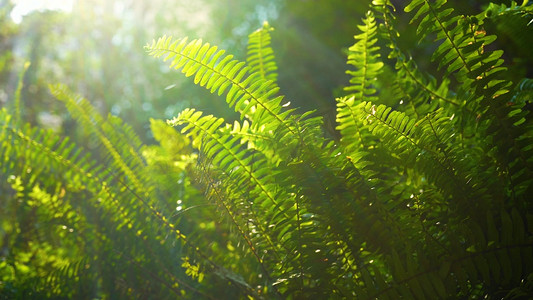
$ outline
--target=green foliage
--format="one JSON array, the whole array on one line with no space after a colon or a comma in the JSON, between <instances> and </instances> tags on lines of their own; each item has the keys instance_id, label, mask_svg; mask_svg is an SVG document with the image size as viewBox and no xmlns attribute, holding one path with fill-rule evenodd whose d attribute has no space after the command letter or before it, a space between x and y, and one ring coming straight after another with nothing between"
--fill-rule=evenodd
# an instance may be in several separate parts
<instances>
[{"instance_id":1,"label":"green foliage","mask_svg":"<svg viewBox=\"0 0 533 300\"><path fill-rule=\"evenodd\" d=\"M491 32L497 35L499 44L505 47L506 54L510 54L511 63L509 67L512 72L509 74L515 82L520 80L524 73L529 72L527 76L531 76L530 70L533 66L533 58L529 55L531 51L527 41L533 39L533 32L530 30L523 30L523 28L527 28L532 25L531 21L533 17L533 7L530 5L518 5L512 0L510 5L500 4L495 4L491 3L487 9L477 16L480 19L484 19L487 32Z\"/></svg>"},{"instance_id":2,"label":"green foliage","mask_svg":"<svg viewBox=\"0 0 533 300\"><path fill-rule=\"evenodd\" d=\"M168 158L153 160L149 154L151 147L144 150L130 128L115 117L102 118L86 100L59 85L51 87L52 93L66 104L70 111L86 127L88 137L95 140L96 154L109 164L99 164L67 139L61 139L52 131L17 125L10 114L3 110L1 115L2 125L1 137L2 177L2 194L4 198L2 210L2 229L3 251L1 292L3 297L58 298L121 297L138 297L147 294L160 298L204 294L194 288L194 280L187 279L187 268L181 268L181 257L202 256L202 252L176 226L189 222L176 214L176 202L186 202L193 208L194 191L187 180L173 181L162 189L156 185L157 176L151 177L149 173L159 174L161 169L173 170L173 178L180 177L191 161L184 138L171 138L177 134L165 124L154 122L153 130L163 145L155 151ZM174 197L167 198L171 186ZM173 150L182 148L179 157Z\"/></svg>"},{"instance_id":3,"label":"green foliage","mask_svg":"<svg viewBox=\"0 0 533 300\"><path fill-rule=\"evenodd\" d=\"M87 100L58 84L49 88L81 125L92 149L81 149L67 139L60 139L54 132L23 125L5 109L0 112L0 189L8 200L2 203L2 239L8 253L3 255L0 292L6 297L63 298L279 298L297 299L354 298L360 299L515 298L530 294L533 267L533 209L531 205L533 150L531 119L527 106L531 98L531 79L524 78L518 85L511 82L500 50L490 50L495 37L487 35L483 25L501 12L528 15L530 6L513 4L510 8L490 6L479 16L459 16L443 1L414 0L406 6L420 40L435 38L438 43L432 56L445 75L425 73L401 46L394 6L387 0L374 0L355 36L355 44L348 49L349 83L346 96L336 99L338 139L329 139L323 132L323 120L312 111L300 113L280 94L268 23L250 35L246 63L201 40L175 39L165 36L145 46L148 53L167 62L206 90L225 97L227 106L239 113L241 119L229 124L223 119L188 107L167 123L180 128L181 134L163 122L151 119L151 129L158 145L143 146L131 127L111 115L104 119Z\"/></svg>"},{"instance_id":4,"label":"green foliage","mask_svg":"<svg viewBox=\"0 0 533 300\"><path fill-rule=\"evenodd\" d=\"M277 79L277 66L274 60L274 52L270 46L271 38L269 32L275 30L265 21L262 28L255 31L249 35L249 39L247 57L247 65L250 66L252 73L257 73L265 80L271 80L275 83ZM275 85L270 87L271 89L277 87Z\"/></svg>"},{"instance_id":5,"label":"green foliage","mask_svg":"<svg viewBox=\"0 0 533 300\"><path fill-rule=\"evenodd\" d=\"M386 1L374 1L353 47L349 49L348 64L355 66L346 97L338 99L337 128L342 136L339 143L328 142L313 126L321 121L308 113L301 114L280 105L279 97L261 91L266 85L259 69L250 69L236 61L217 53L208 44L163 38L147 47L150 54L172 60L171 66L196 79L203 86L222 95L228 87L227 103L241 113L242 124L223 125L223 120L188 108L171 122L189 136L203 159L203 174L211 179L208 194L215 202L226 207L227 214L250 251L262 266L263 277L274 292L293 297L328 296L391 299L465 296L472 297L504 295L531 273L531 206L527 200L531 185L531 131L523 103L512 102L521 92L511 93L500 51L486 50L495 37L484 34L483 19L455 15L444 1L412 1L404 10L414 13L411 23L417 23L419 40L434 36L439 43L432 57L446 73L440 84L433 77L418 70L414 61L401 50L396 41L400 36L394 25L393 5ZM390 50L388 61L381 60L378 40ZM382 99L378 93L399 95L394 106L405 112L391 108L391 99ZM384 65L392 63L398 72L387 71ZM254 143L240 131L244 127ZM385 83L381 71L390 76ZM379 35L374 13L380 22ZM452 86L449 75L457 79Z\"/></svg>"}]
</instances>

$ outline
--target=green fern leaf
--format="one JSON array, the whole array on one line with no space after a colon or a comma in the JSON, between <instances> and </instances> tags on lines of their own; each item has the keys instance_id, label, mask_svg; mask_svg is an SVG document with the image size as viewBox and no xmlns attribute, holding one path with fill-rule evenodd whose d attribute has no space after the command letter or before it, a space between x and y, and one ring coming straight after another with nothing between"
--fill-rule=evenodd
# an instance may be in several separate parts
<instances>
[{"instance_id":1,"label":"green fern leaf","mask_svg":"<svg viewBox=\"0 0 533 300\"><path fill-rule=\"evenodd\" d=\"M362 101L374 101L376 92L372 85L376 80L379 73L384 64L378 60L380 56L378 52L379 48L376 44L377 40L376 37L377 27L373 13L369 11L363 21L364 25L357 27L363 32L355 36L357 42L349 48L348 64L355 66L358 70L346 72L353 77L350 80L351 85L345 88L346 91L350 91L356 99L358 103Z\"/></svg>"},{"instance_id":2,"label":"green fern leaf","mask_svg":"<svg viewBox=\"0 0 533 300\"><path fill-rule=\"evenodd\" d=\"M268 172L265 167L267 160L261 153L252 153L253 149L247 150L243 148L239 136L234 136L220 132L220 126L224 120L210 116L202 116L201 112L190 109L186 109L168 123L174 126L183 125L182 132L193 138L193 145L199 149L207 156L211 158L210 163L228 175L231 181L226 183L241 189L246 188L254 200L254 205L261 207L273 207L273 210L266 210L254 221L260 224L272 217L276 213L281 213L280 217L286 220L294 219L294 209L283 204L277 199L288 197L278 186L275 182L276 173ZM280 228L279 218L274 217L275 223L276 228Z\"/></svg>"},{"instance_id":3,"label":"green fern leaf","mask_svg":"<svg viewBox=\"0 0 533 300\"><path fill-rule=\"evenodd\" d=\"M404 53L400 48L397 41L401 34L395 29L395 17L391 11L395 9L393 5L387 0L382 1L374 1L373 5L373 9L379 13L379 17L383 22L380 27L381 31L381 35L388 44L390 51L388 58L396 60L395 67L397 73L395 77L395 88L393 95L397 97L399 104L397 107L403 111L412 112L420 117L436 109L440 106L446 106L451 105L457 107L462 106L452 94L448 87L449 81L444 80L439 86L436 79L428 74L423 74L418 68L415 62L410 55Z\"/></svg>"},{"instance_id":4,"label":"green fern leaf","mask_svg":"<svg viewBox=\"0 0 533 300\"><path fill-rule=\"evenodd\" d=\"M277 72L277 66L275 62L274 52L270 46L271 39L270 32L274 30L265 20L262 28L260 28L249 35L247 58L246 60L251 72L259 74L262 79L272 81L272 85L270 89L278 88L276 83L278 75Z\"/></svg>"},{"instance_id":5,"label":"green fern leaf","mask_svg":"<svg viewBox=\"0 0 533 300\"><path fill-rule=\"evenodd\" d=\"M141 142L128 125L122 124L121 120L110 115L106 122L86 99L69 91L66 86L60 85L50 86L51 93L59 100L65 103L71 114L83 124L85 129L96 136L96 137L108 152L112 159L113 164L129 179L137 191L144 193L148 192L144 183L148 180L145 178L141 178L143 172L139 171L145 166L145 164L140 153ZM128 157L129 161L124 160Z\"/></svg>"},{"instance_id":6,"label":"green fern leaf","mask_svg":"<svg viewBox=\"0 0 533 300\"><path fill-rule=\"evenodd\" d=\"M280 113L282 96L273 97L279 89L271 88L272 81L261 79L259 74L255 73L248 75L250 67L241 62L232 59L232 55L224 56L224 50L217 51L217 47L211 47L208 43L203 44L201 40L194 40L188 43L186 38L173 41L171 37L164 36L146 47L148 53L155 57L165 56L164 60L171 60L171 67L178 69L187 76L195 75L195 82L213 92L217 91L220 96L227 91L226 100L228 104L241 114L244 119L248 114L253 115L254 124L258 126L268 124L279 126L285 123L285 114Z\"/></svg>"},{"instance_id":7,"label":"green fern leaf","mask_svg":"<svg viewBox=\"0 0 533 300\"><path fill-rule=\"evenodd\" d=\"M363 32L354 37L357 41L354 45L349 48L348 63L356 67L357 71L347 71L347 74L351 75L350 84L352 84L344 89L350 92L351 97L341 98L337 99L337 121L339 125L335 128L340 131L342 136L342 142L347 149L348 153L354 153L355 149L364 148L369 148L372 144L372 140L368 140L368 135L363 128L354 125L354 107L363 101L377 101L376 90L374 84L384 64L379 59L379 48L376 44L377 40L376 36L377 28L373 13L369 11L363 21L364 25L357 26Z\"/></svg>"}]
</instances>

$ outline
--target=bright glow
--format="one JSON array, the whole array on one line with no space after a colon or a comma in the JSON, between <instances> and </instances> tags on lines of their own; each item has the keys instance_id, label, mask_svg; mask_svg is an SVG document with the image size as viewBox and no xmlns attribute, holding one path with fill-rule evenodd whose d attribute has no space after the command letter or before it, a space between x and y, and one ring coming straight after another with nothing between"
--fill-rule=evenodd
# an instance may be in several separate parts
<instances>
[{"instance_id":1,"label":"bright glow","mask_svg":"<svg viewBox=\"0 0 533 300\"><path fill-rule=\"evenodd\" d=\"M34 11L55 10L59 10L69 12L72 10L73 0L15 0L11 2L15 3L15 6L10 14L12 19L15 23L19 23L22 21L22 17Z\"/></svg>"}]
</instances>

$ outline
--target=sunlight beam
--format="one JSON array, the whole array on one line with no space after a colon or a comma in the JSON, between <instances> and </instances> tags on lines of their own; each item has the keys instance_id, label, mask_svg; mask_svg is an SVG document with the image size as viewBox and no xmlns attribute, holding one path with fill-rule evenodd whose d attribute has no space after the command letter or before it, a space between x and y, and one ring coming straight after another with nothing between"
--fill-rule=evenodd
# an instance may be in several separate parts
<instances>
[{"instance_id":1,"label":"sunlight beam","mask_svg":"<svg viewBox=\"0 0 533 300\"><path fill-rule=\"evenodd\" d=\"M12 19L15 23L20 23L23 17L28 14L34 11L54 10L70 12L72 9L73 4L73 0L43 0L39 1L31 0L12 0L13 4L15 5L10 15Z\"/></svg>"}]
</instances>

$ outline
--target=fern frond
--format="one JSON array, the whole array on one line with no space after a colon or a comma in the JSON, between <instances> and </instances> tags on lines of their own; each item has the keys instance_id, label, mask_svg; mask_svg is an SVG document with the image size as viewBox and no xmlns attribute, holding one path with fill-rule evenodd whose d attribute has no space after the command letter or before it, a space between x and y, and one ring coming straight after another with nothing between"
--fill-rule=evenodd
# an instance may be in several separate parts
<instances>
[{"instance_id":1,"label":"fern frond","mask_svg":"<svg viewBox=\"0 0 533 300\"><path fill-rule=\"evenodd\" d=\"M207 116L202 117L202 113L191 109L187 109L182 112L173 120L168 122L173 126L184 125L182 132L193 138L193 145L201 149L204 154L212 159L210 163L226 173L232 180L231 185L248 191L249 195L253 199L253 206L264 207L270 206L274 208L274 211L262 210L260 215L256 221L261 224L264 220L268 220L269 215L276 212L281 213L285 219L292 219L293 212L291 207L287 207L279 203L277 199L282 198L283 191L275 184L273 178L275 174L265 172L266 158L260 153L253 153L251 149L248 151L243 148L238 136L224 135L219 133L220 126L223 122L223 119Z\"/></svg>"},{"instance_id":2,"label":"fern frond","mask_svg":"<svg viewBox=\"0 0 533 300\"><path fill-rule=\"evenodd\" d=\"M335 128L341 132L343 145L348 149L348 153L353 153L355 149L362 148L367 148L371 146L372 141L367 139L367 135L362 128L358 127L353 123L354 113L354 107L359 103L366 101L377 101L376 92L374 84L378 77L384 64L379 59L379 48L376 44L377 40L376 36L377 28L374 16L372 12L368 11L363 21L364 25L358 25L359 30L363 33L354 36L357 42L349 48L348 60L347 63L356 67L357 71L347 71L347 74L351 75L350 84L344 90L350 92L351 97L341 98L337 99L337 122L339 125Z\"/></svg>"},{"instance_id":3,"label":"fern frond","mask_svg":"<svg viewBox=\"0 0 533 300\"><path fill-rule=\"evenodd\" d=\"M529 148L524 145L530 142L528 135L521 129L524 118L524 113L521 109L507 105L510 99L509 89L512 83L503 76L507 70L501 66L504 61L500 58L503 51L486 51L486 46L495 40L495 36L487 36L483 28L483 19L465 18L453 15L453 9L447 9L443 8L445 1L430 2L425 0L421 1L415 0L406 7L406 11L417 10L412 22L422 19L418 27L418 32L422 39L429 33L437 33L437 40L443 41L433 55L433 59L438 59L441 66L447 66L448 73L457 71L458 80L463 82L463 90L467 93L468 105L473 109L479 112L483 127L483 133L492 137L492 143L487 144L487 153L495 153L494 158L501 167L506 170L508 180L513 183L513 193L520 196L527 190L532 176L533 165L529 155Z\"/></svg>"},{"instance_id":4,"label":"fern frond","mask_svg":"<svg viewBox=\"0 0 533 300\"><path fill-rule=\"evenodd\" d=\"M251 223L250 220L258 220L251 203L246 204L232 198L239 198L233 193L227 193L226 189L209 177L211 172L205 171L200 174L201 178L197 178L199 182L205 185L205 189L208 197L215 200L218 205L225 211L233 225L237 230L239 236L243 239L256 260L261 267L262 273L268 282L272 282L272 277L269 269L267 265L268 259L272 254L279 260L281 259L277 254L276 247L272 248L273 243L264 227L259 222ZM269 253L269 256L262 255L260 251L269 249L275 249Z\"/></svg>"},{"instance_id":5,"label":"fern frond","mask_svg":"<svg viewBox=\"0 0 533 300\"><path fill-rule=\"evenodd\" d=\"M503 51L484 51L485 47L495 40L495 36L487 36L484 30L480 27L479 20L466 18L454 15L452 8L445 8L446 0L440 0L433 3L428 0L415 0L405 7L406 12L416 11L415 15L411 20L411 24L421 19L416 33L422 39L433 33L437 35L436 40L442 42L432 56L432 60L439 60L439 67L446 66L447 74L457 71L459 80L464 81L466 86L473 85L477 91L485 90L492 96L503 94L510 83L502 81L498 78L505 69L499 66L504 62L500 58Z\"/></svg>"},{"instance_id":6,"label":"fern frond","mask_svg":"<svg viewBox=\"0 0 533 300\"><path fill-rule=\"evenodd\" d=\"M262 79L258 73L253 73L249 75L250 67L241 62L232 59L231 55L225 56L223 51L197 40L187 43L187 39L179 39L173 42L171 38L163 37L146 47L150 54L156 57L165 56L165 60L172 60L171 67L182 70L185 75L191 76L195 73L195 83L205 87L213 92L217 91L221 94L227 91L226 100L228 104L241 114L242 119L248 119L254 134L262 135L263 133L272 136L271 143L256 143L257 149L266 154L273 150L278 154L283 154L288 161L292 160L298 143L304 141L300 139L294 139L298 134L295 122L303 123L308 116L295 116L293 109L282 110L282 104L283 96L275 96L279 88L271 88L272 81ZM309 119L304 122L313 122ZM273 156L273 160L279 160Z\"/></svg>"},{"instance_id":7,"label":"fern frond","mask_svg":"<svg viewBox=\"0 0 533 300\"><path fill-rule=\"evenodd\" d=\"M369 137L368 131L357 125L355 121L358 117L358 110L356 109L357 103L355 97L344 97L340 98L337 98L337 119L338 125L336 129L340 131L342 135L341 140L347 150L347 154L352 154L357 149L367 149L372 146L374 142Z\"/></svg>"},{"instance_id":8,"label":"fern frond","mask_svg":"<svg viewBox=\"0 0 533 300\"><path fill-rule=\"evenodd\" d=\"M324 236L318 239L316 222L321 222L317 216L310 222L309 198L318 192L323 193L326 188L322 184L306 191L281 188L282 185L295 184L299 182L286 182L287 179L305 170L319 176L308 164L302 161L290 163L286 166L286 162L281 163L279 168L265 168L269 161L261 152L257 152L252 148L244 148L238 134L233 136L227 128L220 130L223 120L210 116L202 117L200 113L193 110L186 110L169 123L183 126L183 132L193 137L193 142L201 148L202 156L209 157L210 172L220 173L216 177L220 182L212 182L207 190L228 212L240 235L246 242L253 253L267 251L258 262L262 265L265 261L275 265L274 271L266 270L268 275L271 271L278 278L284 278L284 285L295 284L304 278L313 279L331 264L325 264L310 269L307 262L314 261L322 255L320 251L331 253L332 264L336 259L335 248L338 244L332 241L330 246L324 247ZM337 220L336 230L347 233L349 220ZM313 132L295 125L295 130L302 133ZM312 144L308 138L302 135L303 144ZM335 235L324 232L331 240L336 239ZM330 206L330 216L334 215L334 208ZM303 160L308 154L302 153L299 157ZM339 178L329 174L333 181ZM289 277L297 271L298 277ZM312 164L324 163L317 160ZM325 185L331 187L327 181ZM334 189L327 193L334 193ZM299 253L295 257L292 253ZM320 204L326 208L325 203ZM304 127L308 122L303 122ZM225 188L220 188L220 184Z\"/></svg>"},{"instance_id":9,"label":"fern frond","mask_svg":"<svg viewBox=\"0 0 533 300\"><path fill-rule=\"evenodd\" d=\"M469 35L464 35L462 26L457 26L458 21L462 18L459 16L453 16L453 8L445 8L446 0L439 0L435 2L431 2L428 0L413 0L403 9L407 12L415 11L416 12L410 23L420 22L417 27L417 35L422 39L433 33L437 35L436 39L442 42L431 58L434 60L439 60L439 67L446 66L448 73L461 69L464 74L470 72L470 66L468 66L466 56L461 50L472 42Z\"/></svg>"},{"instance_id":10,"label":"fern frond","mask_svg":"<svg viewBox=\"0 0 533 300\"><path fill-rule=\"evenodd\" d=\"M345 91L349 91L355 98L358 103L362 101L375 101L376 88L372 85L377 79L379 73L384 64L379 59L379 46L376 45L377 40L376 36L377 28L374 16L372 12L368 11L363 21L364 25L358 25L359 30L363 33L353 36L357 41L354 45L349 48L348 61L347 63L356 67L357 71L347 71L347 74L351 75L350 86L345 87Z\"/></svg>"},{"instance_id":11,"label":"fern frond","mask_svg":"<svg viewBox=\"0 0 533 300\"><path fill-rule=\"evenodd\" d=\"M514 61L509 64L510 71L508 73L514 82L519 81L523 75L531 65L533 61L530 54L531 50L528 41L533 39L533 31L531 28L533 17L533 7L530 1L523 1L521 5L517 5L516 1L510 1L510 3L503 4L490 3L486 9L476 16L477 20L482 20L484 26L487 31L497 35L499 44L507 44L506 49L511 52L507 56L506 60L510 58Z\"/></svg>"},{"instance_id":12,"label":"fern frond","mask_svg":"<svg viewBox=\"0 0 533 300\"><path fill-rule=\"evenodd\" d=\"M456 294L459 289L462 295L472 297L479 295L475 287L481 285L498 284L502 286L512 286L527 276L529 271L533 266L533 261L530 254L533 249L533 242L532 238L524 239L527 226L527 217L515 210L509 213L504 210L497 216L487 213L486 218L482 223L483 229L478 222L468 222L467 226L462 227L463 233L470 241L466 246L454 241L451 246L453 251L432 262L427 261L428 257L424 258L422 253L406 256L395 253L388 258L392 267L393 280L383 289L367 296L369 298L394 297L399 294L405 297L414 298L425 298L437 295L441 298L447 298ZM377 286L374 282L370 282L369 287ZM421 262L426 261L426 266Z\"/></svg>"},{"instance_id":13,"label":"fern frond","mask_svg":"<svg viewBox=\"0 0 533 300\"><path fill-rule=\"evenodd\" d=\"M509 104L512 105L518 105L518 107L522 107L524 110L526 105L530 105L533 98L533 79L525 78L517 84L513 92L511 100Z\"/></svg>"},{"instance_id":14,"label":"fern frond","mask_svg":"<svg viewBox=\"0 0 533 300\"><path fill-rule=\"evenodd\" d=\"M528 112L525 108L525 103L515 103L515 96L510 91L511 82L503 75L507 75L506 69L500 66L498 62L488 60L488 67L479 68L477 86L475 86L479 94L483 95L480 102L482 106L487 108L482 120L487 123L486 134L492 137L493 143L489 146L496 152L495 158L502 167L507 169L513 192L519 198L526 193L532 192L531 184L533 176L533 159L531 159L531 150L529 146L533 142L531 134L531 126L527 119ZM533 9L525 2L521 7L512 2L508 9L503 5L499 7L494 5L488 7L486 11L478 15L480 27L485 22L502 15L507 15L511 22L520 18L533 15ZM477 51L479 56L486 55L482 49ZM471 25L470 32L474 32L475 27ZM522 21L522 26L528 26ZM521 89L519 85L514 89Z\"/></svg>"},{"instance_id":15,"label":"fern frond","mask_svg":"<svg viewBox=\"0 0 533 300\"><path fill-rule=\"evenodd\" d=\"M451 121L449 117L443 115L438 112L416 121L401 113L384 106L376 106L370 103L363 103L358 106L362 113L359 121L375 135L384 141L383 146L390 150L391 155L398 156L401 162L419 169L429 181L434 183L442 192L447 194L460 204L466 212L466 207L472 205L476 207L482 203L480 198L486 188L477 174L470 171L480 160L480 149L460 150L453 146L453 132L448 125ZM476 203L466 202L468 198L476 196L478 200ZM496 189L493 196L502 195L503 191ZM469 156L469 161L462 160L465 155ZM483 179L487 179L491 176L483 176ZM484 172L490 172L482 168Z\"/></svg>"},{"instance_id":16,"label":"fern frond","mask_svg":"<svg viewBox=\"0 0 533 300\"><path fill-rule=\"evenodd\" d=\"M95 199L101 198L98 204L105 205L111 212L115 211L121 216L117 218L122 227L132 223L132 219L126 212L124 207L120 205L115 192L109 186L109 182L113 182L113 175L106 170L97 165L85 155L80 155L80 151L74 151L74 146L66 139L62 141L51 132L34 129L19 130L9 124L9 117L4 115L3 133L1 141L5 143L9 142L19 147L23 146L30 151L19 151L23 159L29 162L35 160L31 165L39 165L50 169L69 170L63 174L70 184L71 189L89 190L95 193L91 199ZM18 150L11 146L4 149ZM32 153L40 153L40 155L32 155ZM6 152L4 158L10 153Z\"/></svg>"},{"instance_id":17,"label":"fern frond","mask_svg":"<svg viewBox=\"0 0 533 300\"><path fill-rule=\"evenodd\" d=\"M60 295L64 297L82 297L87 291L83 294L84 284L89 280L93 280L95 279L90 277L95 275L90 273L91 261L87 258L67 264L55 270L50 274L44 277L44 281L41 286L36 287L45 291L50 296L58 296Z\"/></svg>"},{"instance_id":18,"label":"fern frond","mask_svg":"<svg viewBox=\"0 0 533 300\"><path fill-rule=\"evenodd\" d=\"M502 81L498 78L505 69L499 66L504 62L500 58L503 51L484 51L484 48L495 40L495 36L487 36L476 20L454 15L452 8L445 8L446 0L440 0L433 3L428 0L415 0L405 7L406 12L416 11L415 15L411 20L411 24L421 19L416 31L421 39L435 32L437 40L442 42L432 56L432 60L439 60L439 67L446 66L447 74L457 71L459 80L465 82L466 87L473 84L477 91L483 89L492 96L505 93L505 88L509 86L508 82Z\"/></svg>"},{"instance_id":19,"label":"fern frond","mask_svg":"<svg viewBox=\"0 0 533 300\"><path fill-rule=\"evenodd\" d=\"M250 72L259 74L261 79L273 81L270 89L278 88L276 81L278 76L277 71L278 69L275 61L274 52L270 46L271 37L270 36L270 32L274 30L265 20L262 27L252 33L248 37L247 58L246 60L247 64L250 68Z\"/></svg>"},{"instance_id":20,"label":"fern frond","mask_svg":"<svg viewBox=\"0 0 533 300\"><path fill-rule=\"evenodd\" d=\"M261 79L259 74L255 73L249 74L250 67L241 62L234 60L232 55L224 55L225 51L198 40L194 40L188 43L186 38L174 40L165 36L153 41L151 45L146 46L148 53L157 58L165 56L164 60L171 60L170 67L178 69L187 76L195 75L194 82L199 85L211 91L211 93L218 92L219 96L227 91L226 102L245 118L248 114L253 115L254 125L259 126L265 125L269 127L282 125L286 127L285 118L290 111L281 112L282 96L274 97L279 88L271 88L272 81Z\"/></svg>"},{"instance_id":21,"label":"fern frond","mask_svg":"<svg viewBox=\"0 0 533 300\"><path fill-rule=\"evenodd\" d=\"M145 164L139 150L141 145L139 138L134 134L130 126L123 124L120 119L110 115L107 121L102 118L88 101L80 96L74 94L68 90L66 86L60 85L50 86L51 92L56 98L64 103L74 117L82 123L88 132L95 135L96 137L109 153L111 163L130 180L137 190L147 194L145 182L147 182L147 178L142 178L143 174L140 170L145 166Z\"/></svg>"},{"instance_id":22,"label":"fern frond","mask_svg":"<svg viewBox=\"0 0 533 300\"><path fill-rule=\"evenodd\" d=\"M185 246L197 255L204 258L211 267L217 266L171 222L164 214L148 201L142 198L135 190L131 189L120 180L115 173L96 164L78 151L74 151L73 145L66 140L59 139L53 132L27 127L20 129L12 126L10 116L3 109L0 113L0 156L3 160L0 165L9 174L27 174L30 182L26 185L32 185L32 181L38 180L42 182L65 182L67 184L55 193L67 194L62 201L68 201L77 207L82 206L96 211L102 226L101 230L106 232L93 233L96 240L103 245L110 245L109 236L119 237L112 239L112 245L126 244L131 253L135 251L132 245L143 245L147 242L137 243L141 241L153 241L160 246L160 228L161 224ZM15 165L16 169L3 161L11 161L24 161L25 164ZM113 257L108 252L104 258L113 261ZM74 223L83 228L86 224L80 221ZM73 210L67 213L74 216L78 213ZM46 179L50 176L59 176L62 178ZM32 172L28 173L25 169L31 166ZM143 264L150 264L150 260L146 258ZM115 260L114 264L124 265ZM158 222L146 222L154 219ZM80 203L80 199L86 200ZM132 239L138 239L135 243ZM14 160L13 155L17 156Z\"/></svg>"},{"instance_id":23,"label":"fern frond","mask_svg":"<svg viewBox=\"0 0 533 300\"><path fill-rule=\"evenodd\" d=\"M387 43L390 50L389 55L389 59L395 59L395 68L397 72L395 79L396 93L399 102L398 109L404 110L408 112L411 111L420 117L436 109L440 106L445 106L449 104L453 106L458 107L462 105L452 94L448 87L449 82L444 80L439 84L435 78L424 73L419 70L415 62L410 55L406 55L399 46L397 41L400 37L400 33L396 30L395 21L395 17L391 11L396 9L388 0L373 1L373 9L379 13L378 18L382 20L382 25L380 23L381 35Z\"/></svg>"},{"instance_id":24,"label":"fern frond","mask_svg":"<svg viewBox=\"0 0 533 300\"><path fill-rule=\"evenodd\" d=\"M282 191L275 186L272 180L273 174L264 172L265 158L259 153L251 154L252 150L248 151L244 150L238 136L224 135L218 134L219 126L223 123L223 119L210 116L202 117L202 113L191 109L187 109L182 112L173 120L169 122L172 125L185 125L181 132L193 137L193 142L208 156L212 158L211 163L221 169L235 177L238 186L244 187L250 185L252 191L256 190L258 194L255 199L260 202L267 201L287 218L292 218L287 215L291 212L291 208L284 208L277 202L278 194ZM203 140L206 145L201 145Z\"/></svg>"}]
</instances>

